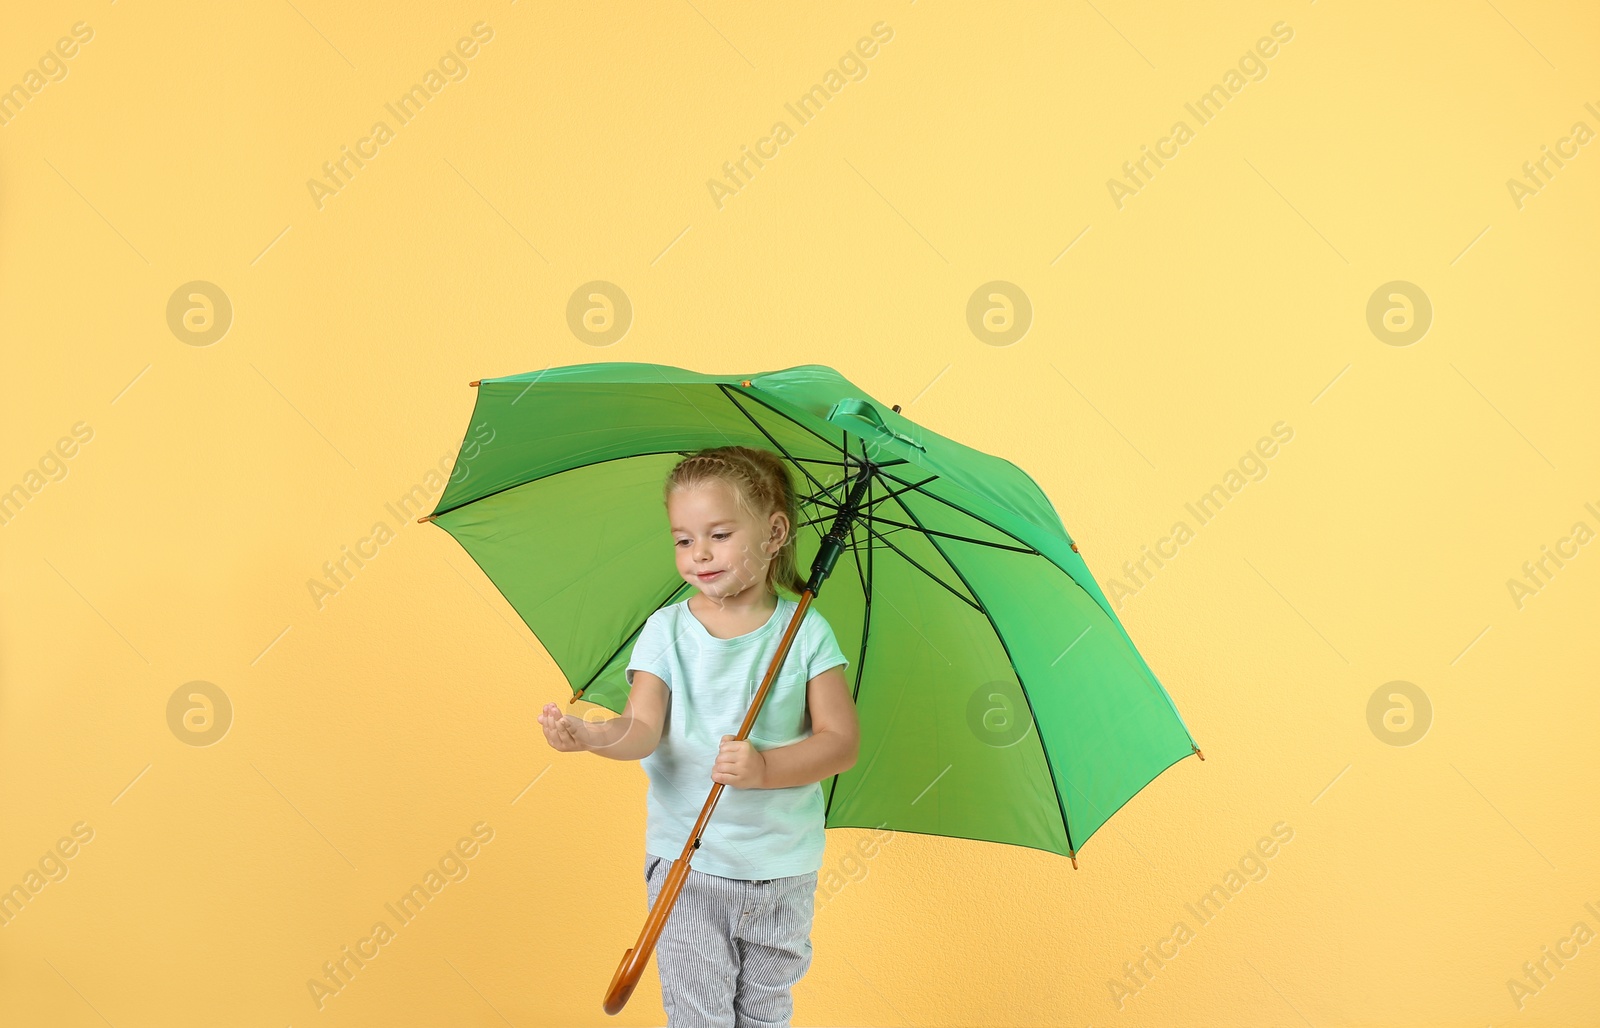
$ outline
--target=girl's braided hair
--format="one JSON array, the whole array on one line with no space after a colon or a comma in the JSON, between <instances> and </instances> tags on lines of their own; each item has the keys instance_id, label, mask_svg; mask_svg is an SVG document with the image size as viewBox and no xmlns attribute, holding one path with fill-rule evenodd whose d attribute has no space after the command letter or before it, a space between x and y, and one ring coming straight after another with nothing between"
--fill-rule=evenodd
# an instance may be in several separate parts
<instances>
[{"instance_id":1,"label":"girl's braided hair","mask_svg":"<svg viewBox=\"0 0 1600 1028\"><path fill-rule=\"evenodd\" d=\"M807 586L796 568L796 527L798 523L797 500L787 466L783 459L769 450L753 447L730 445L704 449L689 455L676 464L667 477L664 488L664 502L675 490L718 479L730 483L740 505L758 521L766 522L772 513L781 511L788 517L788 532L780 549L768 565L766 587L775 595L779 586L799 596Z\"/></svg>"}]
</instances>

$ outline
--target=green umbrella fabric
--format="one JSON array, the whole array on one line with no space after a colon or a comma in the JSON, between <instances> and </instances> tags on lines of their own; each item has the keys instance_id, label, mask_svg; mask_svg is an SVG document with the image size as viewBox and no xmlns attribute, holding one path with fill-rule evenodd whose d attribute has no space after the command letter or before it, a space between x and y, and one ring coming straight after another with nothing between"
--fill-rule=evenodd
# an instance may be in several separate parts
<instances>
[{"instance_id":1,"label":"green umbrella fabric","mask_svg":"<svg viewBox=\"0 0 1600 1028\"><path fill-rule=\"evenodd\" d=\"M1170 698L1130 640L1042 489L1016 465L931 432L871 397L830 367L814 364L749 375L710 375L664 365L625 362L584 364L480 381L464 447L430 519L463 547L523 619L581 697L619 713L627 700L625 666L640 628L653 612L696 591L678 575L662 500L664 477L682 456L703 448L733 444L764 447L785 457L800 498L796 564L803 578L863 460L878 467L848 548L814 599L846 655L862 736L856 766L824 782L827 827L881 828L1018 845L1073 856L1115 811L1170 765L1199 751Z\"/></svg>"}]
</instances>

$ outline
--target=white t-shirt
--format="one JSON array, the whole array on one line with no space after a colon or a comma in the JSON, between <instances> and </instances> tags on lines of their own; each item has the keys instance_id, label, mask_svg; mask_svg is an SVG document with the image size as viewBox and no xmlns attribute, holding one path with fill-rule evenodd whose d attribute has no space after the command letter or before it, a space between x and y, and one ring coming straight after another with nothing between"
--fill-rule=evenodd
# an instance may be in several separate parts
<instances>
[{"instance_id":1,"label":"white t-shirt","mask_svg":"<svg viewBox=\"0 0 1600 1028\"><path fill-rule=\"evenodd\" d=\"M760 629L729 639L715 638L689 609L687 599L655 611L641 630L625 672L631 688L634 670L650 671L668 685L670 696L659 746L640 762L648 777L646 854L677 860L713 786L711 775L723 735L736 736L799 602L780 595L771 618ZM775 790L724 787L690 866L726 878L757 880L792 876L820 870L824 848L824 802L821 782ZM806 700L809 680L832 667L849 664L821 612L810 607L747 739L759 752L793 743L812 735Z\"/></svg>"}]
</instances>

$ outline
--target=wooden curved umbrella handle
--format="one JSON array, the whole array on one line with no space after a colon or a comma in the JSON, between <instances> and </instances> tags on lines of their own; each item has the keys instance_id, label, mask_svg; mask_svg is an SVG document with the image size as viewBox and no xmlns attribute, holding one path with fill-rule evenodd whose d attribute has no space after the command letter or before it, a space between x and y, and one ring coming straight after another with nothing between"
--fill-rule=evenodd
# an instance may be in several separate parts
<instances>
[{"instance_id":1,"label":"wooden curved umbrella handle","mask_svg":"<svg viewBox=\"0 0 1600 1028\"><path fill-rule=\"evenodd\" d=\"M688 856L696 845L686 846L685 854L673 863L652 907L636 944L625 952L612 978L603 1003L603 1008L607 1014L618 1014L627 1003L650 960L665 924L686 881L690 867ZM724 783L715 783L706 810L713 806Z\"/></svg>"}]
</instances>

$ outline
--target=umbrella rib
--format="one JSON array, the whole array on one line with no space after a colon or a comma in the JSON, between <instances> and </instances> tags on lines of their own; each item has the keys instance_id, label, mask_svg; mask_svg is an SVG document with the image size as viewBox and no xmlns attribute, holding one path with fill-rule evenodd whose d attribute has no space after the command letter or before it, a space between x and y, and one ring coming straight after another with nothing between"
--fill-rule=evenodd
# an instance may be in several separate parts
<instances>
[{"instance_id":1,"label":"umbrella rib","mask_svg":"<svg viewBox=\"0 0 1600 1028\"><path fill-rule=\"evenodd\" d=\"M831 494L813 493L798 498L798 503L803 504L809 503L836 512L842 509L840 504L831 501ZM881 505L884 500L907 490L893 491L875 499L871 495L869 488L868 498L858 507L858 511L863 511ZM915 526L907 526L898 522L891 522L900 528L910 528ZM924 483L936 480L938 476L930 476ZM830 515L825 515L817 521L826 520ZM843 467L839 463L835 462L830 466ZM830 499L824 500L822 495L830 495ZM977 542L982 540L971 540Z\"/></svg>"},{"instance_id":2,"label":"umbrella rib","mask_svg":"<svg viewBox=\"0 0 1600 1028\"><path fill-rule=\"evenodd\" d=\"M1087 586L1068 570L1061 568L1071 581L1088 597L1089 601L1102 611L1112 626L1118 631L1141 664L1146 668L1148 684L1156 690L1179 721L1196 752L1198 752L1198 746L1194 744L1193 737L1177 708L1171 697L1160 684L1153 671L1149 667L1127 633L1125 628L1116 617L1114 612L1107 605L1102 603ZM978 514L968 511L949 500L921 488L919 484L915 484L910 487L920 494L928 497L960 513L977 520L998 532L1025 545L1025 541ZM895 494L897 503L909 516L910 512L903 502L898 500L898 493ZM887 473L883 476L893 481L904 482L894 476ZM1051 561L1053 566L1060 567ZM924 532L932 532L924 528ZM913 515L912 520L918 520ZM1039 553L1036 549L1031 552ZM918 527L922 527L919 520ZM1089 580L1093 581L1092 574Z\"/></svg>"},{"instance_id":3,"label":"umbrella rib","mask_svg":"<svg viewBox=\"0 0 1600 1028\"><path fill-rule=\"evenodd\" d=\"M841 504L834 500L831 488L820 481L785 447L739 402L736 396L727 386L719 384L719 388L740 413L765 436L770 443L781 451L786 458L796 465L799 469L821 492L807 497L804 501L820 505L828 505L837 510ZM824 463L834 467L843 467L843 461L825 461L818 459L816 463ZM799 427L806 428L778 411L773 411ZM840 487L841 491L848 481L847 477L841 479ZM828 496L830 503L825 503L819 498L823 495ZM819 538L826 533L818 532ZM814 524L817 522L807 522L807 524Z\"/></svg>"},{"instance_id":4,"label":"umbrella rib","mask_svg":"<svg viewBox=\"0 0 1600 1028\"><path fill-rule=\"evenodd\" d=\"M1114 815L1152 784L1166 771L1191 755L1195 751L1191 750L1191 752L1182 754L1167 765L1156 772L1151 779L1137 789L1120 803L1110 813L1105 815L1101 823L1102 826L1109 822L1110 818ZM1096 804L1085 795L1085 800L1098 811L1104 813L1103 808ZM1084 795L1082 791L1074 783L1073 787L1080 795Z\"/></svg>"},{"instance_id":5,"label":"umbrella rib","mask_svg":"<svg viewBox=\"0 0 1600 1028\"><path fill-rule=\"evenodd\" d=\"M919 487L937 480L941 476L935 475L931 475L916 484L908 485L906 489L894 490L889 490L876 502L880 504L885 500L898 497L902 493L915 489L921 491Z\"/></svg>"},{"instance_id":6,"label":"umbrella rib","mask_svg":"<svg viewBox=\"0 0 1600 1028\"><path fill-rule=\"evenodd\" d=\"M858 696L860 687L870 625L872 594L872 539L869 534L866 542L868 567L864 572L861 566L860 547L856 544L855 533L858 524L852 521L851 528L852 542L851 553L857 572L864 600L864 610L861 649L857 663L856 676L856 687L852 695L852 701ZM865 513L870 528L873 508L872 491L876 483L869 480Z\"/></svg>"},{"instance_id":7,"label":"umbrella rib","mask_svg":"<svg viewBox=\"0 0 1600 1028\"><path fill-rule=\"evenodd\" d=\"M872 541L870 535L866 542L868 553L868 567L864 573L861 566L860 547L856 538L857 520L853 520L850 526L851 536L850 552L856 568L864 600L866 621L863 627L862 650L861 655L864 659L866 648L867 624L870 620L870 610L872 597L871 562ZM872 494L877 482L873 479L868 479L866 502L863 509L863 513L870 522L874 503ZM860 677L862 672L861 661L857 663L857 695L859 691Z\"/></svg>"},{"instance_id":8,"label":"umbrella rib","mask_svg":"<svg viewBox=\"0 0 1600 1028\"><path fill-rule=\"evenodd\" d=\"M894 475L885 473L884 477L908 486L908 488L947 506L961 514L979 521L989 527L1022 545L1027 546L1026 541L978 514L966 509L947 499L922 488L923 483L908 483ZM1031 552L1039 552L1035 549L1030 547Z\"/></svg>"},{"instance_id":9,"label":"umbrella rib","mask_svg":"<svg viewBox=\"0 0 1600 1028\"><path fill-rule=\"evenodd\" d=\"M860 440L863 445L863 454L859 457L849 453L848 442L850 435L842 426L840 427L841 435L846 439L846 445L842 446L818 432L814 429L785 412L777 409L758 395L752 393L745 394L747 398L764 407L783 418L789 423L802 430L810 434L827 445L836 449L843 456L848 456L864 463L874 463L879 469L900 464L908 464L915 463L910 460L905 458L897 458L886 461L869 461L865 454L865 440ZM718 383L718 387L727 395L731 398L735 395L730 386L722 383ZM757 422L751 417L751 421L766 434L766 430ZM736 403L740 410L749 418L749 414L742 406ZM798 461L803 458L796 458L784 451L786 456L790 456L790 460ZM931 481L940 476L935 475L931 478L923 481ZM893 479L896 481L906 484L902 479ZM943 502L950 503L935 496L934 499L939 499ZM1001 531L998 527L990 525L996 528L997 531ZM838 462L841 467L844 462ZM1024 541L1018 539L1019 544ZM955 509L959 510L962 508L956 507ZM1009 536L1011 533L1004 533ZM892 478L894 476L885 476Z\"/></svg>"},{"instance_id":10,"label":"umbrella rib","mask_svg":"<svg viewBox=\"0 0 1600 1028\"><path fill-rule=\"evenodd\" d=\"M607 658L599 663L594 671L577 692L579 697L597 681L602 671L609 666L630 642L636 638L644 625L642 620L639 625L627 636ZM660 609L675 597L689 588L689 582L679 582L657 606L656 610ZM626 674L624 669L624 680Z\"/></svg>"},{"instance_id":11,"label":"umbrella rib","mask_svg":"<svg viewBox=\"0 0 1600 1028\"><path fill-rule=\"evenodd\" d=\"M602 464L651 456L662 456L682 452L682 450L672 450L632 452L559 469L517 481L476 497L433 512L433 518L437 518L462 508L508 491L575 471L597 467Z\"/></svg>"},{"instance_id":12,"label":"umbrella rib","mask_svg":"<svg viewBox=\"0 0 1600 1028\"><path fill-rule=\"evenodd\" d=\"M862 621L861 638L855 672L855 683L852 692L852 706L858 702L863 679L871 628L873 572L873 556L875 548L869 535L866 543L867 567L864 573L861 567L860 545L852 545L850 551L856 567L861 585L864 603ZM842 771L830 780L824 815L825 824L838 788ZM870 524L873 509L872 490L876 483L869 479L865 514ZM852 540L854 544L856 524L851 524Z\"/></svg>"},{"instance_id":13,"label":"umbrella rib","mask_svg":"<svg viewBox=\"0 0 1600 1028\"><path fill-rule=\"evenodd\" d=\"M792 462L821 490L832 497L832 490L821 482L780 443L775 438L739 401L733 392L724 384L718 383L719 388L725 396L736 408L753 425L776 447ZM802 429L806 427L796 422L791 418L785 418ZM829 441L824 439L830 445L834 445Z\"/></svg>"},{"instance_id":14,"label":"umbrella rib","mask_svg":"<svg viewBox=\"0 0 1600 1028\"><path fill-rule=\"evenodd\" d=\"M892 525L901 530L907 529L918 530L927 535L942 537L988 547L1041 556L1036 549L1029 547L1020 547L968 537L917 526L905 524L880 517L876 519L878 523Z\"/></svg>"},{"instance_id":15,"label":"umbrella rib","mask_svg":"<svg viewBox=\"0 0 1600 1028\"><path fill-rule=\"evenodd\" d=\"M928 491L921 487L932 481L937 480L940 476L935 475L916 483L912 483L886 472L881 472L882 476L907 488L893 491L885 495L884 499L897 498L900 492L912 490L935 500L968 517L972 517L998 532L1026 547L1025 551L1043 556L1037 549L1027 545L1026 541L981 516L963 508L949 500ZM781 411L774 408L759 397L751 395L751 399L784 418L791 423L831 446L838 446L819 433ZM888 461L874 462L879 469L899 464L912 463L908 460L901 457ZM771 435L735 400L735 404L746 417L771 440ZM827 491L827 487L818 482L809 472L802 468L809 478L821 488ZM733 395L728 386L719 383L719 387L733 400ZM792 461L799 462L803 458L797 458L784 450L785 455ZM829 462L813 459L819 463L833 463L837 466L842 466L842 462ZM981 545L999 546L979 540L972 540ZM847 448L840 451L849 456ZM931 531L924 528L924 532ZM776 446L776 440L772 440Z\"/></svg>"},{"instance_id":16,"label":"umbrella rib","mask_svg":"<svg viewBox=\"0 0 1600 1028\"><path fill-rule=\"evenodd\" d=\"M825 464L834 467L842 467L842 462L829 460L821 458L793 457L794 461ZM910 462L903 458L896 458L890 460L873 462L879 467L893 466Z\"/></svg>"},{"instance_id":17,"label":"umbrella rib","mask_svg":"<svg viewBox=\"0 0 1600 1028\"><path fill-rule=\"evenodd\" d=\"M974 517L1010 538L1016 539L1019 544L1023 541L969 511L963 510L952 503L925 490L921 487L938 479L939 475L931 475L917 483L911 483L891 475L883 476L906 487L900 490L890 490L879 501L894 498L904 510L904 504L897 499L900 493L910 490L914 490L946 504L968 516ZM767 428L754 418L738 399L732 388L723 383L717 383L718 387L742 414L775 446L792 462L799 466L803 460L794 456L774 438ZM792 417L764 402L759 397L751 396L751 399L782 417L791 424L806 431L831 446L837 446L841 455L848 457L853 456L849 451L849 433L842 427L840 428L843 444L836 444ZM801 465L800 469L815 485L832 499L833 494L832 489L822 483L807 469ZM897 458L889 461L871 462L879 469L889 466L910 462L903 458ZM973 603L940 579L923 569L927 573L947 589L970 604ZM845 467L844 461L831 462L809 457L808 461L839 467ZM840 480L839 488L842 493L849 480L847 475ZM865 453L865 443L863 440L863 454L859 459L864 462L868 462ZM967 540L982 545L998 545L978 540ZM1023 552L1038 553L1032 547ZM930 531L918 525L918 529L926 533ZM837 511L839 505L836 501L833 505ZM902 552L907 560L913 560ZM875 533L882 539L882 533ZM903 528L912 526L899 525ZM815 496L812 502L816 502ZM893 548L893 544L888 544Z\"/></svg>"},{"instance_id":18,"label":"umbrella rib","mask_svg":"<svg viewBox=\"0 0 1600 1028\"><path fill-rule=\"evenodd\" d=\"M781 444L776 439L744 406L730 388L719 383L719 387L734 406L776 447L793 463L800 465L800 459L791 454L788 449ZM810 502L819 505L824 505L820 499L821 495L826 494L831 502L829 505L835 510L839 510L840 504L833 499L833 489L820 481L804 466L800 466L801 471L818 487L821 493L811 495L805 498L805 502ZM960 598L971 604L971 600L963 596L951 586L939 579L924 567L922 570ZM843 438L843 443L840 450L841 456L851 456L848 449L849 435L841 428L841 434ZM844 461L826 461L819 459L811 459L817 463L823 463L829 466L842 468L846 466ZM932 475L918 483L906 486L908 488L917 488L935 480L940 476ZM900 491L891 490L876 502L896 497ZM839 490L843 492L849 481L847 473L841 480L838 486ZM903 556L912 563L921 568L913 558L894 547ZM806 525L815 524L827 519L823 518L805 522ZM803 428L807 427L785 416L791 423ZM879 535L879 538L883 538L882 533L873 533ZM782 412L774 411L774 413L782 414ZM911 527L903 525L899 527ZM872 531L869 524L869 531ZM888 544L893 547L892 543ZM818 438L822 438L819 434ZM902 460L898 462L906 462Z\"/></svg>"},{"instance_id":19,"label":"umbrella rib","mask_svg":"<svg viewBox=\"0 0 1600 1028\"><path fill-rule=\"evenodd\" d=\"M982 611L982 606L963 594L888 540L883 534L877 532L868 522L865 526L869 532L930 578L948 590L959 599L976 609Z\"/></svg>"},{"instance_id":20,"label":"umbrella rib","mask_svg":"<svg viewBox=\"0 0 1600 1028\"><path fill-rule=\"evenodd\" d=\"M839 510L839 504L823 499L824 493L816 493L797 497L797 504L812 504L820 507L824 507L831 511L836 512Z\"/></svg>"},{"instance_id":21,"label":"umbrella rib","mask_svg":"<svg viewBox=\"0 0 1600 1028\"><path fill-rule=\"evenodd\" d=\"M685 451L675 448L669 450L629 453L543 473L505 485L490 492L432 512L435 519L491 496L571 471L589 468L608 462L646 456L656 456L675 453L681 456L687 455ZM744 407L735 400L735 406L797 466L807 463L819 463L842 468L844 462L817 458L798 457L788 453ZM756 402L836 450L838 444L755 396L749 397ZM909 463L904 457L876 463L879 468ZM822 490L831 494L830 489L801 467L802 471ZM731 400L734 395L725 383L717 383L718 388Z\"/></svg>"},{"instance_id":22,"label":"umbrella rib","mask_svg":"<svg viewBox=\"0 0 1600 1028\"><path fill-rule=\"evenodd\" d=\"M978 514L967 510L949 500L923 489L914 487L916 492L940 503L962 514L977 520L998 532L1024 545L1027 543L1011 532L1004 529ZM1114 613L1109 607L1101 602L1088 587L1069 571L1050 561L1052 565L1063 571L1068 577L1089 599L1093 603L1103 611L1108 619L1124 636L1129 646L1134 648L1136 654L1138 649L1132 645L1131 638L1127 638L1127 633L1116 618ZM1166 701L1176 714L1176 706L1172 702L1170 696L1166 696ZM884 475L894 481L903 481L891 475ZM1150 677L1154 680L1154 673L1150 672ZM905 509L903 501L900 506ZM1031 552L1039 553L1036 549ZM1178 720L1182 721L1181 714ZM1045 556L1040 552L1041 557ZM1141 655L1140 660L1144 660ZM1191 743L1193 741L1190 734Z\"/></svg>"},{"instance_id":23,"label":"umbrella rib","mask_svg":"<svg viewBox=\"0 0 1600 1028\"><path fill-rule=\"evenodd\" d=\"M1075 850L1069 821L1048 749L1045 745L1043 731L1036 731L1042 755L1045 761L1061 817L1070 855L1075 855ZM1003 649L1018 681L1019 689L1028 705L1030 716L1037 730L1038 723L1029 694L1003 634L990 613L981 603L976 606L988 621ZM937 542L930 538L930 542L945 560L947 564L970 591L972 586ZM921 528L921 522L905 503L897 498L896 502L909 518Z\"/></svg>"},{"instance_id":24,"label":"umbrella rib","mask_svg":"<svg viewBox=\"0 0 1600 1028\"><path fill-rule=\"evenodd\" d=\"M753 394L745 394L747 398L761 405L776 414L782 417L791 424L813 436L830 447L839 451L842 456L851 456L847 449L840 449L838 444L786 413L775 408L760 397ZM734 395L729 386L719 383L719 387L731 399ZM758 422L756 427L761 427ZM745 416L749 417L748 411Z\"/></svg>"},{"instance_id":25,"label":"umbrella rib","mask_svg":"<svg viewBox=\"0 0 1600 1028\"><path fill-rule=\"evenodd\" d=\"M868 558L868 569L864 571L861 565L860 548L856 544L851 547L852 558L856 569L864 600L864 610L862 640L860 658L857 662L857 683L852 695L852 699L859 695L859 691L869 629L872 597L871 560L872 540L870 535L867 540ZM851 525L852 543L856 542L854 538L856 526Z\"/></svg>"},{"instance_id":26,"label":"umbrella rib","mask_svg":"<svg viewBox=\"0 0 1600 1028\"><path fill-rule=\"evenodd\" d=\"M877 499L872 499L870 491L866 502L861 509L869 509L881 504L885 500L895 497L911 488L906 489L888 491L884 496ZM838 504L824 503L816 493L802 498L800 502L810 502L822 506L827 506L836 511L840 508ZM935 475L923 480L916 485L922 485L936 480L940 476ZM987 545L1000 546L1004 544L985 543L981 540L971 539L966 541ZM915 528L915 526L908 526L898 522L888 522L884 523L894 524L899 528ZM1031 549L1024 552L1036 552ZM833 466L842 466L836 464ZM1003 548L1014 549L1010 547Z\"/></svg>"},{"instance_id":27,"label":"umbrella rib","mask_svg":"<svg viewBox=\"0 0 1600 1028\"><path fill-rule=\"evenodd\" d=\"M836 516L832 512L816 518L800 521L796 527L805 527L831 520ZM880 535L886 535L908 530L915 531L915 526L901 525L891 522L883 522L897 525L892 531L880 533ZM1014 549L1009 547L1005 548Z\"/></svg>"}]
</instances>

